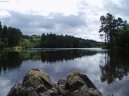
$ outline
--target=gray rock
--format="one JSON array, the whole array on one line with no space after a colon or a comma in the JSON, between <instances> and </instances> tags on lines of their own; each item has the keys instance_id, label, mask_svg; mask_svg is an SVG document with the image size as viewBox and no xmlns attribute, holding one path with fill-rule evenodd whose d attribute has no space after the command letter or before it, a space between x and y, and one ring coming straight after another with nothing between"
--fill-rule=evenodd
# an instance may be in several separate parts
<instances>
[{"instance_id":1,"label":"gray rock","mask_svg":"<svg viewBox=\"0 0 129 96\"><path fill-rule=\"evenodd\" d=\"M9 94L8 92L8 96L27 96L25 88L23 88L23 86L19 83L17 84L16 84L11 88Z\"/></svg>"},{"instance_id":2,"label":"gray rock","mask_svg":"<svg viewBox=\"0 0 129 96\"><path fill-rule=\"evenodd\" d=\"M46 73L38 69L33 69L29 71L24 77L23 81L23 85L26 87L35 87L35 88L40 86L38 85L43 85L47 88L45 89L51 88L53 83L52 82L49 75Z\"/></svg>"},{"instance_id":3,"label":"gray rock","mask_svg":"<svg viewBox=\"0 0 129 96\"><path fill-rule=\"evenodd\" d=\"M89 79L87 76L78 72L74 72L70 74L69 74L67 78L65 87L64 91L65 93L65 90L69 90L69 91L72 95L70 96L102 96L102 95L99 91ZM64 94L63 92L62 94Z\"/></svg>"},{"instance_id":4,"label":"gray rock","mask_svg":"<svg viewBox=\"0 0 129 96\"><path fill-rule=\"evenodd\" d=\"M102 95L99 91L89 79L87 76L78 72L74 72L68 75L66 79L59 80L57 84L54 84L51 80L50 76L46 73L38 69L32 69L24 76L23 81L20 85L20 83L14 85L10 90L7 96L102 96Z\"/></svg>"},{"instance_id":5,"label":"gray rock","mask_svg":"<svg viewBox=\"0 0 129 96\"><path fill-rule=\"evenodd\" d=\"M31 88L27 88L23 87L20 83L16 84L11 88L11 89L7 96L38 96L35 90L34 89L30 87Z\"/></svg>"}]
</instances>

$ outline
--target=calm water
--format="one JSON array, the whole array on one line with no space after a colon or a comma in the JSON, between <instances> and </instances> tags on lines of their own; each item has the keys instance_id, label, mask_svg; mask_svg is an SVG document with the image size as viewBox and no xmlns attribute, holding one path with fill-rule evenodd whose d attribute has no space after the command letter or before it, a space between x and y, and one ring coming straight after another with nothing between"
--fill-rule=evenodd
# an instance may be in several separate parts
<instances>
[{"instance_id":1,"label":"calm water","mask_svg":"<svg viewBox=\"0 0 129 96\"><path fill-rule=\"evenodd\" d=\"M110 94L112 94L115 96L128 96L129 92L129 64L129 58L128 52L115 52L109 52L111 51L104 50L97 48L98 49L91 48L93 49L37 49L39 50L33 49L28 51L18 52L5 52L7 51L0 52L0 96L6 96L10 88L17 82L21 82L22 79L26 72L33 68L38 68L48 73L51 77L54 82L56 82L61 78L65 78L70 72L77 71L81 72L87 75L100 91L106 96Z\"/></svg>"}]
</instances>

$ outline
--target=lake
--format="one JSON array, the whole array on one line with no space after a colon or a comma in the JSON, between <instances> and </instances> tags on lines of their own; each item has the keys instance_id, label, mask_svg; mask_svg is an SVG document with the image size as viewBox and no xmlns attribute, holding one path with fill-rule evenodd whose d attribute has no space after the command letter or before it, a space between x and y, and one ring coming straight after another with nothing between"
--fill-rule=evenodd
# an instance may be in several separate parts
<instances>
[{"instance_id":1,"label":"lake","mask_svg":"<svg viewBox=\"0 0 129 96\"><path fill-rule=\"evenodd\" d=\"M38 68L46 72L50 75L52 80L56 83L59 79L64 78L70 73L74 71L78 71L87 75L90 79L95 85L105 96L109 95L118 96L128 96L129 92L129 57L129 52L117 51L111 52L111 51L98 48L77 48L79 49L73 48L57 48L49 49L45 48L47 49L36 49L26 50L21 52L9 51L1 51L0 54L0 96L6 96L8 92L13 85L18 82L21 82L26 72L33 68Z\"/></svg>"}]
</instances>

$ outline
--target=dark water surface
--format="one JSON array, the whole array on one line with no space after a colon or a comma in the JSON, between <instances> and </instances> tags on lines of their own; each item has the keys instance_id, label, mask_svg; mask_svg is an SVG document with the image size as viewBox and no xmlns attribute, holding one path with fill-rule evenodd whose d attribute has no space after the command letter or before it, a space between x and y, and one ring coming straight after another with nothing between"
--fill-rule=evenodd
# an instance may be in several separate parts
<instances>
[{"instance_id":1,"label":"dark water surface","mask_svg":"<svg viewBox=\"0 0 129 96\"><path fill-rule=\"evenodd\" d=\"M26 72L33 68L38 68L48 73L51 77L54 82L56 82L61 78L65 78L70 72L77 71L81 72L87 75L99 90L106 96L112 94L115 96L128 96L129 94L129 56L128 52L118 51L113 52L97 48L84 48L80 49L33 49L28 51L18 52L10 52L4 51L0 52L0 96L6 96L10 88L16 83L22 80Z\"/></svg>"}]
</instances>

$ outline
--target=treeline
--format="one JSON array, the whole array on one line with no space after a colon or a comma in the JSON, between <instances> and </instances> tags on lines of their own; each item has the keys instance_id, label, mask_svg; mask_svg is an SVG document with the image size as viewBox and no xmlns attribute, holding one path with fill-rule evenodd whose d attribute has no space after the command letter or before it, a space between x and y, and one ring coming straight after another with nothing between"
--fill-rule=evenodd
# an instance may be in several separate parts
<instances>
[{"instance_id":1,"label":"treeline","mask_svg":"<svg viewBox=\"0 0 129 96\"><path fill-rule=\"evenodd\" d=\"M26 35L22 35L22 31L21 33L20 29L15 28L11 27L7 27L6 25L2 25L0 21L0 49L11 47L22 48L78 48L95 47L100 47L102 43L94 41L95 40L87 40L67 35L63 36L64 35L48 34L42 34L41 36L35 35L30 36Z\"/></svg>"},{"instance_id":2,"label":"treeline","mask_svg":"<svg viewBox=\"0 0 129 96\"><path fill-rule=\"evenodd\" d=\"M20 46L23 48L33 48L38 47L41 39L41 36L35 35L30 36L26 35L22 35L22 37L20 41Z\"/></svg>"},{"instance_id":3,"label":"treeline","mask_svg":"<svg viewBox=\"0 0 129 96\"><path fill-rule=\"evenodd\" d=\"M42 34L40 43L39 47L44 48L81 48L92 47L96 47L100 46L100 43L97 42L92 40L87 40L79 38L78 38L71 36L67 35L63 36L64 35L49 34Z\"/></svg>"},{"instance_id":4,"label":"treeline","mask_svg":"<svg viewBox=\"0 0 129 96\"><path fill-rule=\"evenodd\" d=\"M7 27L5 24L3 27L0 21L0 48L8 47L12 47L17 46L20 42L22 36L22 32L18 29L17 28Z\"/></svg>"},{"instance_id":5,"label":"treeline","mask_svg":"<svg viewBox=\"0 0 129 96\"><path fill-rule=\"evenodd\" d=\"M122 20L122 18L118 17L119 18L115 18L112 14L108 13L107 14L106 16L102 16L100 17L101 25L99 32L102 33L101 36L104 36L105 40L105 47L107 48L111 48L109 49L114 48L122 48L129 47L129 25L127 21L126 20Z\"/></svg>"},{"instance_id":6,"label":"treeline","mask_svg":"<svg viewBox=\"0 0 129 96\"><path fill-rule=\"evenodd\" d=\"M100 47L102 44L102 42L97 42L93 40L87 40L79 38L78 38L71 36L67 35L63 36L64 35L49 34L42 34L41 36L35 35L30 36L26 35L23 35L20 41L20 46L24 48L79 48L94 47Z\"/></svg>"}]
</instances>

